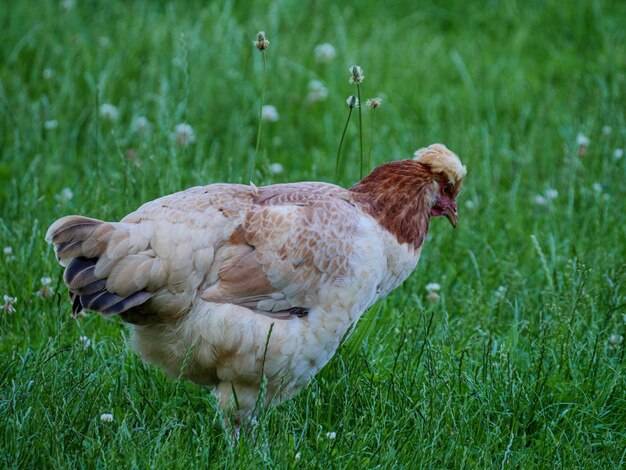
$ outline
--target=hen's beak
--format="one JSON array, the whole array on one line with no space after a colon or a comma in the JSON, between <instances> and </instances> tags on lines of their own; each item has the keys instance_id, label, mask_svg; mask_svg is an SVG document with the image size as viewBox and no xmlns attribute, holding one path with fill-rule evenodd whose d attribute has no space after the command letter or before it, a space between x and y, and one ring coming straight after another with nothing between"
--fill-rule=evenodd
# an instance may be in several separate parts
<instances>
[{"instance_id":1,"label":"hen's beak","mask_svg":"<svg viewBox=\"0 0 626 470\"><path fill-rule=\"evenodd\" d=\"M458 216L456 208L451 208L450 206L444 213L444 214L449 221L453 228L456 228L458 224Z\"/></svg>"}]
</instances>

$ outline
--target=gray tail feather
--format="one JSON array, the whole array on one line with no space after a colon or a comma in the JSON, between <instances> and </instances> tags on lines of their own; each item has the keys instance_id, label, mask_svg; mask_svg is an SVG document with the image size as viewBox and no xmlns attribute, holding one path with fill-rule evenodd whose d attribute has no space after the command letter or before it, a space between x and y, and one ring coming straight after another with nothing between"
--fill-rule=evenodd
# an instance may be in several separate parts
<instances>
[{"instance_id":1,"label":"gray tail feather","mask_svg":"<svg viewBox=\"0 0 626 470\"><path fill-rule=\"evenodd\" d=\"M64 279L70 290L70 297L73 303L72 310L75 317L84 309L95 311L107 315L119 314L143 304L152 297L153 293L146 291L139 291L127 296L121 296L106 290L106 279L98 279L94 274L97 258L89 258L79 257L71 260L66 269Z\"/></svg>"},{"instance_id":2,"label":"gray tail feather","mask_svg":"<svg viewBox=\"0 0 626 470\"><path fill-rule=\"evenodd\" d=\"M57 258L66 268L64 275L64 280L69 289L72 302L72 310L75 316L85 309L96 311L106 315L120 314L144 303L152 297L153 293L143 290L123 297L106 290L106 279L97 278L94 273L98 259L105 252L110 236L115 229L115 224L80 216L67 216L56 221L49 229L46 235L46 241L54 245Z\"/></svg>"}]
</instances>

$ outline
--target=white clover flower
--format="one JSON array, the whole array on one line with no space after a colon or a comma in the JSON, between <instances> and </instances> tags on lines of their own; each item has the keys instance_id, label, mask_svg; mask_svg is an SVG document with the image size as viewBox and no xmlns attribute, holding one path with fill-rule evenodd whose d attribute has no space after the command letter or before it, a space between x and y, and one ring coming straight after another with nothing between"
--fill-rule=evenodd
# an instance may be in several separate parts
<instances>
[{"instance_id":1,"label":"white clover flower","mask_svg":"<svg viewBox=\"0 0 626 470\"><path fill-rule=\"evenodd\" d=\"M557 198L558 196L558 191L555 189L551 188L547 188L545 192L546 198L549 200L553 200Z\"/></svg>"},{"instance_id":2,"label":"white clover flower","mask_svg":"<svg viewBox=\"0 0 626 470\"><path fill-rule=\"evenodd\" d=\"M276 175L281 174L284 172L284 168L282 164L278 163L271 163L269 166L269 172L272 174Z\"/></svg>"},{"instance_id":3,"label":"white clover flower","mask_svg":"<svg viewBox=\"0 0 626 470\"><path fill-rule=\"evenodd\" d=\"M507 290L505 286L501 285L497 288L497 289L495 294L497 298L501 299L505 297L506 291Z\"/></svg>"},{"instance_id":4,"label":"white clover flower","mask_svg":"<svg viewBox=\"0 0 626 470\"><path fill-rule=\"evenodd\" d=\"M55 198L59 204L64 204L68 202L73 198L73 194L72 190L66 187L62 189L60 193L55 196Z\"/></svg>"},{"instance_id":5,"label":"white clover flower","mask_svg":"<svg viewBox=\"0 0 626 470\"><path fill-rule=\"evenodd\" d=\"M334 440L336 437L336 432L327 432L326 435L327 438L331 440Z\"/></svg>"},{"instance_id":6,"label":"white clover flower","mask_svg":"<svg viewBox=\"0 0 626 470\"><path fill-rule=\"evenodd\" d=\"M3 253L5 258L5 262L8 263L12 262L14 260L13 251L12 247L8 246L3 248Z\"/></svg>"},{"instance_id":7,"label":"white clover flower","mask_svg":"<svg viewBox=\"0 0 626 470\"><path fill-rule=\"evenodd\" d=\"M45 68L42 73L44 80L49 80L53 78L55 74L55 70L52 68Z\"/></svg>"},{"instance_id":8,"label":"white clover flower","mask_svg":"<svg viewBox=\"0 0 626 470\"><path fill-rule=\"evenodd\" d=\"M436 292L440 291L441 287L439 283L433 282L426 284L426 290L429 292Z\"/></svg>"},{"instance_id":9,"label":"white clover flower","mask_svg":"<svg viewBox=\"0 0 626 470\"><path fill-rule=\"evenodd\" d=\"M148 134L151 130L152 126L148 118L144 116L137 116L133 121L131 128L134 133L143 134Z\"/></svg>"},{"instance_id":10,"label":"white clover flower","mask_svg":"<svg viewBox=\"0 0 626 470\"><path fill-rule=\"evenodd\" d=\"M14 305L17 300L17 298L5 294L3 297L4 303L2 306L2 311L5 313L13 313L16 311L14 307Z\"/></svg>"},{"instance_id":11,"label":"white clover flower","mask_svg":"<svg viewBox=\"0 0 626 470\"><path fill-rule=\"evenodd\" d=\"M356 96L352 95L351 96L350 95L346 101L347 106L352 109L358 107L359 107L360 104L358 99Z\"/></svg>"},{"instance_id":12,"label":"white clover flower","mask_svg":"<svg viewBox=\"0 0 626 470\"><path fill-rule=\"evenodd\" d=\"M541 195L536 195L535 197L534 195L533 202L538 206L547 206L548 204L548 200L544 197Z\"/></svg>"},{"instance_id":13,"label":"white clover flower","mask_svg":"<svg viewBox=\"0 0 626 470\"><path fill-rule=\"evenodd\" d=\"M469 199L470 200L466 200L464 204L467 209L472 210L476 207L476 203L473 200Z\"/></svg>"},{"instance_id":14,"label":"white clover flower","mask_svg":"<svg viewBox=\"0 0 626 470\"><path fill-rule=\"evenodd\" d=\"M257 34L256 40L254 42L253 40L253 45L260 51L262 51L270 47L270 42L266 37L264 32L260 30Z\"/></svg>"},{"instance_id":15,"label":"white clover flower","mask_svg":"<svg viewBox=\"0 0 626 470\"><path fill-rule=\"evenodd\" d=\"M185 147L195 142L196 138L193 128L189 124L185 123L178 123L175 127L174 137L176 141L181 147Z\"/></svg>"},{"instance_id":16,"label":"white clover flower","mask_svg":"<svg viewBox=\"0 0 626 470\"><path fill-rule=\"evenodd\" d=\"M608 125L604 125L606 126L603 126L602 131L604 135L610 135L612 132L612 127Z\"/></svg>"},{"instance_id":17,"label":"white clover flower","mask_svg":"<svg viewBox=\"0 0 626 470\"><path fill-rule=\"evenodd\" d=\"M400 334L400 329L396 327L394 330L394 332L396 335Z\"/></svg>"},{"instance_id":18,"label":"white clover flower","mask_svg":"<svg viewBox=\"0 0 626 470\"><path fill-rule=\"evenodd\" d=\"M51 298L54 293L54 291L50 286L52 279L46 276L41 278L41 287L36 293L36 295L42 298Z\"/></svg>"},{"instance_id":19,"label":"white clover flower","mask_svg":"<svg viewBox=\"0 0 626 470\"><path fill-rule=\"evenodd\" d=\"M104 423L108 423L113 422L114 416L113 418L113 414L105 413L100 415L100 421Z\"/></svg>"},{"instance_id":20,"label":"white clover flower","mask_svg":"<svg viewBox=\"0 0 626 470\"><path fill-rule=\"evenodd\" d=\"M621 148L616 148L613 153L613 155L614 159L618 160L622 158L624 154L624 150Z\"/></svg>"},{"instance_id":21,"label":"white clover flower","mask_svg":"<svg viewBox=\"0 0 626 470\"><path fill-rule=\"evenodd\" d=\"M363 71L361 67L356 65L354 65L349 68L349 71L351 75L349 79L349 83L352 84L358 84L362 83L364 79L364 75Z\"/></svg>"},{"instance_id":22,"label":"white clover flower","mask_svg":"<svg viewBox=\"0 0 626 470\"><path fill-rule=\"evenodd\" d=\"M63 0L60 5L61 5L61 7L64 11L68 11L72 10L75 6L75 0Z\"/></svg>"},{"instance_id":23,"label":"white clover flower","mask_svg":"<svg viewBox=\"0 0 626 470\"><path fill-rule=\"evenodd\" d=\"M623 341L623 336L620 335L615 333L612 333L609 338L609 342L614 345L620 345Z\"/></svg>"},{"instance_id":24,"label":"white clover flower","mask_svg":"<svg viewBox=\"0 0 626 470\"><path fill-rule=\"evenodd\" d=\"M336 56L336 50L331 44L327 43L323 43L316 46L314 52L315 58L318 63L329 63L333 61Z\"/></svg>"},{"instance_id":25,"label":"white clover flower","mask_svg":"<svg viewBox=\"0 0 626 470\"><path fill-rule=\"evenodd\" d=\"M53 130L58 128L58 121L54 119L50 120L48 120L44 121L43 125L44 129L49 130Z\"/></svg>"},{"instance_id":26,"label":"white clover flower","mask_svg":"<svg viewBox=\"0 0 626 470\"><path fill-rule=\"evenodd\" d=\"M601 184L597 182L592 185L592 189L596 192L599 193L603 191L603 188Z\"/></svg>"},{"instance_id":27,"label":"white clover flower","mask_svg":"<svg viewBox=\"0 0 626 470\"><path fill-rule=\"evenodd\" d=\"M429 301L434 303L440 300L440 296L436 292L432 291L428 294L427 298Z\"/></svg>"},{"instance_id":28,"label":"white clover flower","mask_svg":"<svg viewBox=\"0 0 626 470\"><path fill-rule=\"evenodd\" d=\"M376 109L382 105L382 98L378 97L377 97L370 99L366 100L366 104L368 108L372 109Z\"/></svg>"},{"instance_id":29,"label":"white clover flower","mask_svg":"<svg viewBox=\"0 0 626 470\"><path fill-rule=\"evenodd\" d=\"M297 452L294 457L295 460L300 460L301 458L301 452Z\"/></svg>"},{"instance_id":30,"label":"white clover flower","mask_svg":"<svg viewBox=\"0 0 626 470\"><path fill-rule=\"evenodd\" d=\"M102 119L113 122L117 121L119 118L119 112L117 108L113 105L109 103L105 103L100 106L99 110L99 114Z\"/></svg>"},{"instance_id":31,"label":"white clover flower","mask_svg":"<svg viewBox=\"0 0 626 470\"><path fill-rule=\"evenodd\" d=\"M590 143L590 139L586 135L581 132L579 132L576 140L577 145L582 146L588 146Z\"/></svg>"},{"instance_id":32,"label":"white clover flower","mask_svg":"<svg viewBox=\"0 0 626 470\"><path fill-rule=\"evenodd\" d=\"M78 346L84 350L90 349L89 348L91 344L91 340L86 336L81 335L78 339Z\"/></svg>"},{"instance_id":33,"label":"white clover flower","mask_svg":"<svg viewBox=\"0 0 626 470\"><path fill-rule=\"evenodd\" d=\"M317 80L311 80L308 86L309 92L307 96L307 101L312 103L326 100L328 96L328 90L321 81Z\"/></svg>"},{"instance_id":34,"label":"white clover flower","mask_svg":"<svg viewBox=\"0 0 626 470\"><path fill-rule=\"evenodd\" d=\"M279 115L275 106L271 105L265 105L262 107L261 116L263 121L266 122L275 122L279 120Z\"/></svg>"}]
</instances>

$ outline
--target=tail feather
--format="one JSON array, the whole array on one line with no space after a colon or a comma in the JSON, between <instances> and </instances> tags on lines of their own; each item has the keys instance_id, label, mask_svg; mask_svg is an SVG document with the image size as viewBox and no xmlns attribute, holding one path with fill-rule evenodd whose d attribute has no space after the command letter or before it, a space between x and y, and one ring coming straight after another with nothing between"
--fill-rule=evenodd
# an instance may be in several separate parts
<instances>
[{"instance_id":1,"label":"tail feather","mask_svg":"<svg viewBox=\"0 0 626 470\"><path fill-rule=\"evenodd\" d=\"M107 284L115 286L116 282L109 282L109 276L116 275L111 273L116 264L121 263L125 266L127 278L132 274L133 266L126 259L133 259L133 253L127 251L131 245L128 240L131 235L127 224L111 223L80 216L70 216L59 219L51 226L46 235L46 241L54 245L56 255L60 263L65 267L64 280L70 291L70 297L73 303L72 310L75 316L84 308L108 315L119 314L143 304L153 297L154 293L145 290L146 282L133 283L138 289L129 289L126 281L126 288L123 292L113 287L117 292L107 290ZM116 259L111 260L107 253L115 253ZM131 246L141 248L141 241Z\"/></svg>"}]
</instances>

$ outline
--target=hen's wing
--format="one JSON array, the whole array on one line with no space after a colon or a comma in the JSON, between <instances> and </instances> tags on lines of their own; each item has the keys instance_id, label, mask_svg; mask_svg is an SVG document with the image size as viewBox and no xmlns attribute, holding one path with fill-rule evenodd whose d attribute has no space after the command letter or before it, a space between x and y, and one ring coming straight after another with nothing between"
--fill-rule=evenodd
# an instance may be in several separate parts
<instances>
[{"instance_id":1,"label":"hen's wing","mask_svg":"<svg viewBox=\"0 0 626 470\"><path fill-rule=\"evenodd\" d=\"M201 295L204 300L237 304L280 318L302 313L316 304L320 288L326 283L336 283L350 274L349 262L360 214L352 203L348 192L336 186L320 183L277 185L261 188L242 223L233 233L229 241L231 256L220 265L217 282L206 289Z\"/></svg>"}]
</instances>

